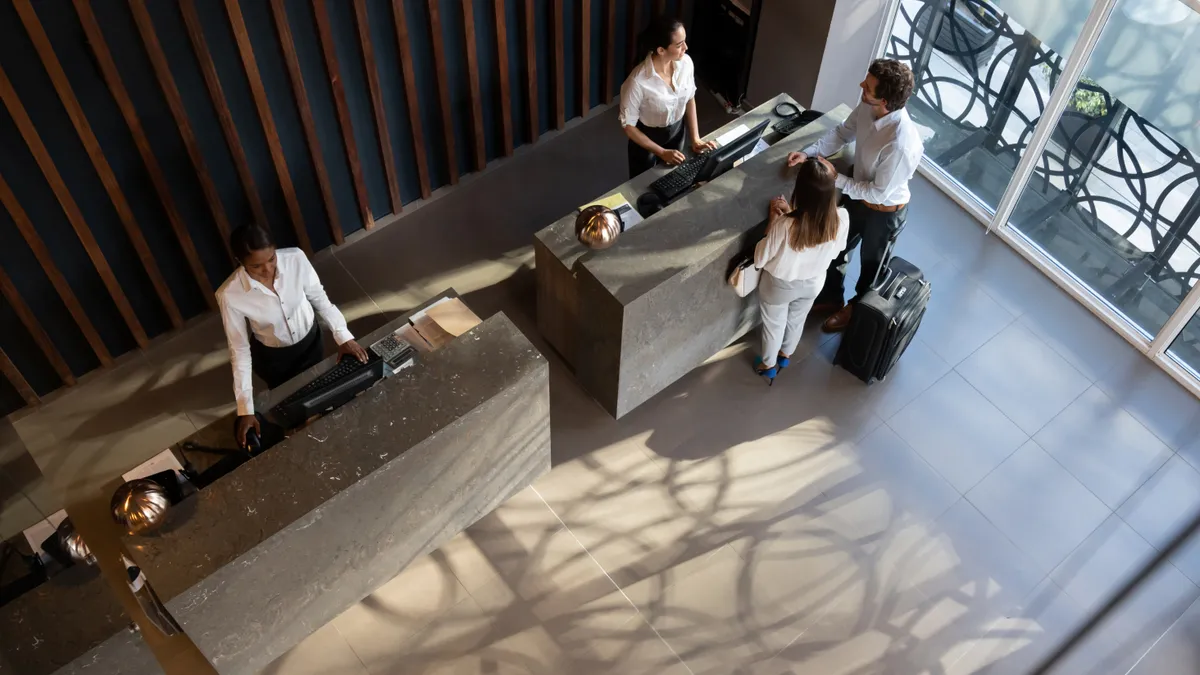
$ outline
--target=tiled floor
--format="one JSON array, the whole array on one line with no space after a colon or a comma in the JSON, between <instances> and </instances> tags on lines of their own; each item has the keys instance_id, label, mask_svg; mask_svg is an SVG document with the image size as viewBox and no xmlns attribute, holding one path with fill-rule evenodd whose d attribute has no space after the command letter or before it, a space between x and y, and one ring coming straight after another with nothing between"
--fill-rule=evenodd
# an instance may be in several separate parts
<instances>
[{"instance_id":1,"label":"tiled floor","mask_svg":"<svg viewBox=\"0 0 1200 675\"><path fill-rule=\"evenodd\" d=\"M1023 673L1093 611L1200 507L1200 403L923 180L916 179L909 223L897 251L923 267L935 287L926 323L891 378L868 389L830 362L838 341L810 329L795 362L770 389L749 371L750 345L734 344L618 423L587 398L536 334L530 239L534 230L615 182L624 171L623 153L605 150L569 182L583 148L621 147L610 112L461 186L459 196L430 203L388 228L318 261L322 277L355 326L364 327L452 285L481 316L504 310L551 357L554 471L339 617L268 668L273 675L393 674L658 675L819 675ZM107 401L86 393L92 382L17 422L15 427L56 485L82 484L150 449L226 410L228 381L219 326L210 319L109 373ZM1168 675L1200 673L1200 544L1177 554L1079 649L1058 673ZM551 200L495 207L527 184L550 185ZM65 438L86 448L87 455L46 451ZM132 437L112 412L144 420Z\"/></svg>"}]
</instances>

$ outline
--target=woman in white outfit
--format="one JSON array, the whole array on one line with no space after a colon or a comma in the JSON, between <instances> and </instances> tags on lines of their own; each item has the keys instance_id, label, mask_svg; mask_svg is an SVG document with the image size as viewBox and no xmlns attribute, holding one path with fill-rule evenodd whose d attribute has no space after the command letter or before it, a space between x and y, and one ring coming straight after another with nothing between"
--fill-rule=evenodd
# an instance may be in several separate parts
<instances>
[{"instance_id":1,"label":"woman in white outfit","mask_svg":"<svg viewBox=\"0 0 1200 675\"><path fill-rule=\"evenodd\" d=\"M837 207L835 183L837 172L825 158L809 158L801 164L790 202L781 195L770 202L767 234L755 248L754 266L763 271L758 288L760 312L762 321L762 352L755 360L755 371L772 382L779 369L787 367L790 357L799 344L807 315L823 286L828 265L846 246L849 229L849 216L847 210Z\"/></svg>"}]
</instances>

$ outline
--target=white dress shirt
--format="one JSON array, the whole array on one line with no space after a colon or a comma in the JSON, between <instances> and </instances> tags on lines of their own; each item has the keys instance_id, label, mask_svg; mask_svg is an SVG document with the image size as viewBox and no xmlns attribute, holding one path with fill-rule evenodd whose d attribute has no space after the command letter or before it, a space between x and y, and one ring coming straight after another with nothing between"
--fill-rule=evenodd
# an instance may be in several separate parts
<instances>
[{"instance_id":1,"label":"white dress shirt","mask_svg":"<svg viewBox=\"0 0 1200 675\"><path fill-rule=\"evenodd\" d=\"M754 260L755 267L764 270L776 279L787 282L800 281L824 276L831 261L846 248L849 229L849 215L845 208L837 208L837 215L839 223L836 237L831 241L797 251L790 244L791 232L796 223L795 219L785 216L775 217L770 224L766 236L756 246Z\"/></svg>"},{"instance_id":2,"label":"white dress shirt","mask_svg":"<svg viewBox=\"0 0 1200 675\"><path fill-rule=\"evenodd\" d=\"M273 290L250 277L244 267L240 267L221 285L216 294L231 356L236 401L239 415L253 415L254 411L250 343L250 334L267 347L284 347L293 345L304 339L311 330L317 312L330 329L337 345L353 339L343 315L328 298L315 270L303 252L297 248L276 249L277 270Z\"/></svg>"},{"instance_id":3,"label":"white dress shirt","mask_svg":"<svg viewBox=\"0 0 1200 675\"><path fill-rule=\"evenodd\" d=\"M907 204L910 198L909 182L916 170L923 154L923 145L915 124L903 108L876 120L869 106L861 102L843 123L828 132L818 141L804 150L805 154L827 156L837 152L847 143L856 141L854 156L854 177L838 174L835 185L851 198L874 204L890 206Z\"/></svg>"},{"instance_id":4,"label":"white dress shirt","mask_svg":"<svg viewBox=\"0 0 1200 675\"><path fill-rule=\"evenodd\" d=\"M670 86L655 70L652 57L648 56L644 62L634 69L621 88L620 112L619 119L622 126L636 126L639 121L650 127L667 127L683 119L688 102L693 99L697 91L694 75L694 66L690 57L685 54L676 64Z\"/></svg>"}]
</instances>

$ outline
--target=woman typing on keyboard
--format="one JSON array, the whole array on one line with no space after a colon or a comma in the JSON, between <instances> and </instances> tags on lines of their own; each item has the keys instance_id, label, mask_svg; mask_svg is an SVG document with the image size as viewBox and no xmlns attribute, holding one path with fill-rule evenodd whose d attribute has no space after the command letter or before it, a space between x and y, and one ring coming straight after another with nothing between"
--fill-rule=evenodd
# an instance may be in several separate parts
<instances>
[{"instance_id":1,"label":"woman typing on keyboard","mask_svg":"<svg viewBox=\"0 0 1200 675\"><path fill-rule=\"evenodd\" d=\"M241 265L216 292L230 353L238 415L234 436L244 447L249 428L261 435L260 425L254 414L252 372L264 380L272 390L323 359L321 331L316 320L318 314L332 332L340 354L353 356L365 363L368 359L366 352L354 339L341 312L329 300L315 270L302 251L296 248L276 249L272 236L265 228L253 224L240 227L230 235L231 249Z\"/></svg>"},{"instance_id":2,"label":"woman typing on keyboard","mask_svg":"<svg viewBox=\"0 0 1200 675\"><path fill-rule=\"evenodd\" d=\"M686 30L680 21L666 17L656 17L640 38L646 54L645 60L635 68L621 88L620 121L628 139L628 159L631 178L662 162L673 167L686 160L683 151L686 127L693 151L699 153L712 149L716 144L701 141L694 98L696 91L693 62L687 55Z\"/></svg>"}]
</instances>

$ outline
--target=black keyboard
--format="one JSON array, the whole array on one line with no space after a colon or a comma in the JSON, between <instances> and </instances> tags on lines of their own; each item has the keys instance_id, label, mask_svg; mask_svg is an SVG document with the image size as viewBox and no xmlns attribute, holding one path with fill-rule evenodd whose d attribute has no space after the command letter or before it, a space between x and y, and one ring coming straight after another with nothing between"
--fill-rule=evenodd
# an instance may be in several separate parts
<instances>
[{"instance_id":1,"label":"black keyboard","mask_svg":"<svg viewBox=\"0 0 1200 675\"><path fill-rule=\"evenodd\" d=\"M272 408L272 414L283 426L291 428L299 425L313 415L329 411L347 402L382 378L387 364L376 354L369 351L367 364L353 357L344 357L330 369L305 385Z\"/></svg>"},{"instance_id":2,"label":"black keyboard","mask_svg":"<svg viewBox=\"0 0 1200 675\"><path fill-rule=\"evenodd\" d=\"M691 157L678 166L668 174L659 178L651 184L650 188L664 200L669 200L690 188L703 168L708 158L708 153Z\"/></svg>"}]
</instances>

